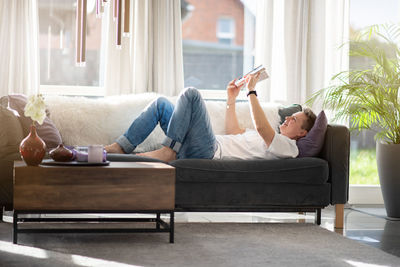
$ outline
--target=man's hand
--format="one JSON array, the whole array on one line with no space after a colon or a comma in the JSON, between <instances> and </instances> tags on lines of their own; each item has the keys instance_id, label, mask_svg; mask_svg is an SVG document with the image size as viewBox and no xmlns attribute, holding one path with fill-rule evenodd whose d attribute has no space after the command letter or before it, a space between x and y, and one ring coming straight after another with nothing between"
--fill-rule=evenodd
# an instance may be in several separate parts
<instances>
[{"instance_id":1,"label":"man's hand","mask_svg":"<svg viewBox=\"0 0 400 267\"><path fill-rule=\"evenodd\" d=\"M257 72L259 73L253 75L253 74L248 75L246 78L246 82L248 91L254 91L255 89L255 87L259 79L260 72Z\"/></svg>"},{"instance_id":2,"label":"man's hand","mask_svg":"<svg viewBox=\"0 0 400 267\"><path fill-rule=\"evenodd\" d=\"M235 83L236 79L235 79L230 82L229 83L227 87L227 95L228 101L232 100L233 101L236 99L240 91L244 84L240 85L241 86L236 86Z\"/></svg>"}]
</instances>

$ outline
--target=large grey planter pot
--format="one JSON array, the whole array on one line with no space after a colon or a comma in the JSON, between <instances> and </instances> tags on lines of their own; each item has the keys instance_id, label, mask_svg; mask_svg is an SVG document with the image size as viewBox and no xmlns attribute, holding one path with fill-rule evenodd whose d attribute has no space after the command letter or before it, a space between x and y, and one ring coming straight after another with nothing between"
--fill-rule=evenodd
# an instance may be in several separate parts
<instances>
[{"instance_id":1,"label":"large grey planter pot","mask_svg":"<svg viewBox=\"0 0 400 267\"><path fill-rule=\"evenodd\" d=\"M379 178L386 211L388 217L395 218L400 218L400 144L388 144L381 141L376 141L376 156Z\"/></svg>"}]
</instances>

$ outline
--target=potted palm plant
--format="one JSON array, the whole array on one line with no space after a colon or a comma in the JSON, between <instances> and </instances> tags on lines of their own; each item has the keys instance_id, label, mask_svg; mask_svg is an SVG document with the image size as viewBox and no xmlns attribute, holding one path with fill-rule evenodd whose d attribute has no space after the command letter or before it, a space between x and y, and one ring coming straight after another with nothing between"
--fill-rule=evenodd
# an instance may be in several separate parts
<instances>
[{"instance_id":1,"label":"potted palm plant","mask_svg":"<svg viewBox=\"0 0 400 267\"><path fill-rule=\"evenodd\" d=\"M341 72L333 77L335 85L321 90L312 96L308 103L312 104L317 99L322 99L324 107L333 110L336 114L335 119L350 119L350 129L369 129L376 130L376 155L381 189L388 217L400 218L400 99L399 95L400 77L400 50L398 44L400 40L400 27L396 25L374 25L360 33L354 40L350 41L350 56L357 57L364 59L371 63L370 67Z\"/></svg>"}]
</instances>

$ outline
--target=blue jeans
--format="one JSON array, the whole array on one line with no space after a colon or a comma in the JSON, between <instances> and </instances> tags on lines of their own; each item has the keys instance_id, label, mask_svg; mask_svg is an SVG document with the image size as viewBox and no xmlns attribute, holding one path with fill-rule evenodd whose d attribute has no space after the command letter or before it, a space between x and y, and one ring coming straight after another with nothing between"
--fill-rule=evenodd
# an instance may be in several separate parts
<instances>
[{"instance_id":1,"label":"blue jeans","mask_svg":"<svg viewBox=\"0 0 400 267\"><path fill-rule=\"evenodd\" d=\"M202 158L209 159L213 158L216 147L216 140L212 128L205 104L198 90L191 88L187 88L179 95L175 108L173 104L164 97L160 97L147 106L147 107L133 122L127 131L116 140L125 153L131 153L154 129L159 123L166 136L162 143L163 146L169 147L177 153L177 159L188 158Z\"/></svg>"}]
</instances>

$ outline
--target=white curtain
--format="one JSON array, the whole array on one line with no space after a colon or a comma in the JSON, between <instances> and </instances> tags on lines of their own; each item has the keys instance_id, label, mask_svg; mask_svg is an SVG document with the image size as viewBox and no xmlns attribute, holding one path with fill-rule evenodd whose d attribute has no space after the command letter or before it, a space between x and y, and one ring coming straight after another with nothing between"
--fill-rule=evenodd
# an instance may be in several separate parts
<instances>
[{"instance_id":1,"label":"white curtain","mask_svg":"<svg viewBox=\"0 0 400 267\"><path fill-rule=\"evenodd\" d=\"M184 85L183 72L182 42L180 4L180 0L171 0L167 1L161 0L133 0L131 3L131 30L132 28L131 39L123 38L122 46L121 50L116 49L115 42L115 25L112 19L112 14L106 14L108 19L106 27L108 27L108 33L105 59L105 89L106 95L114 95L147 92L155 92L169 96L176 95L182 90Z\"/></svg>"},{"instance_id":2,"label":"white curtain","mask_svg":"<svg viewBox=\"0 0 400 267\"><path fill-rule=\"evenodd\" d=\"M33 94L38 92L40 83L38 37L38 9L36 0L4 0L0 2L0 15L1 19L0 28L0 96L14 93Z\"/></svg>"},{"instance_id":3,"label":"white curtain","mask_svg":"<svg viewBox=\"0 0 400 267\"><path fill-rule=\"evenodd\" d=\"M348 48L345 44L348 40L349 18L349 0L328 0L324 1L316 0L259 0L257 4L255 65L264 64L271 77L266 81L260 82L257 88L262 101L276 101L284 104L297 103L303 104L313 93L329 85L331 77L341 71L349 69ZM315 108L319 109L321 105L317 103Z\"/></svg>"}]
</instances>

